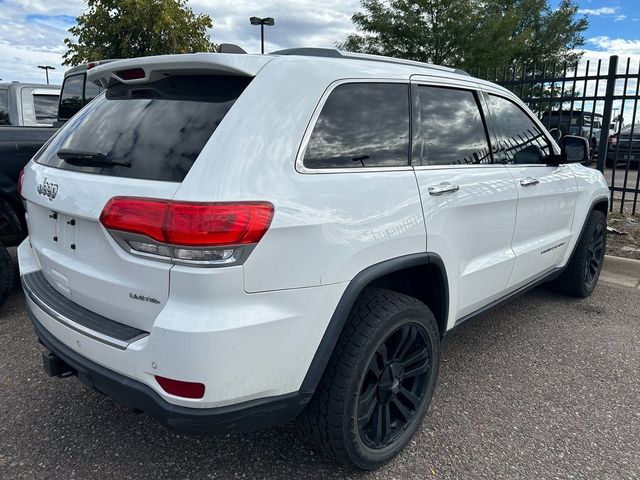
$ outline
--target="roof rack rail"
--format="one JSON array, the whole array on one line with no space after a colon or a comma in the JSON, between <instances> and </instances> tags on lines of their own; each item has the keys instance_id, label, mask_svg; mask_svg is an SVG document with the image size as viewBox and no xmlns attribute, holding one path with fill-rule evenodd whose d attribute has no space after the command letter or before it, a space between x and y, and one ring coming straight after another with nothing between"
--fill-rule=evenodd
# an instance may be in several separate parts
<instances>
[{"instance_id":1,"label":"roof rack rail","mask_svg":"<svg viewBox=\"0 0 640 480\"><path fill-rule=\"evenodd\" d=\"M308 56L321 57L342 58L343 56L339 50L329 48L311 47L300 47L298 48L292 48L284 49L272 52L269 54L276 55L293 55Z\"/></svg>"},{"instance_id":2,"label":"roof rack rail","mask_svg":"<svg viewBox=\"0 0 640 480\"><path fill-rule=\"evenodd\" d=\"M389 57L378 55L358 53L344 51L340 51L336 49L313 47L301 47L297 48L292 48L275 51L269 53L275 55L294 55L335 58L358 59L356 60L374 61L415 66L425 68L430 68L468 76L470 74L463 70L411 60Z\"/></svg>"}]
</instances>

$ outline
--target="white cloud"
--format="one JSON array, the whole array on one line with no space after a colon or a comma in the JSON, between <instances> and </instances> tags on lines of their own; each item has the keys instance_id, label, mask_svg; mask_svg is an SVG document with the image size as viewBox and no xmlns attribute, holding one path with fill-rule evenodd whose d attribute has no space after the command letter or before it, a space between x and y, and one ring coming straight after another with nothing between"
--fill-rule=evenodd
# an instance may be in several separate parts
<instances>
[{"instance_id":1,"label":"white cloud","mask_svg":"<svg viewBox=\"0 0 640 480\"><path fill-rule=\"evenodd\" d=\"M594 9L582 9L578 10L579 15L580 14L597 16L608 15L612 15L618 12L619 7L601 7Z\"/></svg>"},{"instance_id":2,"label":"white cloud","mask_svg":"<svg viewBox=\"0 0 640 480\"><path fill-rule=\"evenodd\" d=\"M607 36L599 36L587 39L587 43L593 45L599 49L609 53L623 56L640 55L640 40L629 40L621 38L611 38Z\"/></svg>"},{"instance_id":3,"label":"white cloud","mask_svg":"<svg viewBox=\"0 0 640 480\"><path fill-rule=\"evenodd\" d=\"M358 0L190 0L188 5L196 12L210 15L214 23L213 28L209 33L215 43L236 43L252 54L260 51L260 29L249 24L249 16L270 16L275 18L275 27L265 27L265 51L269 51L298 46L332 47L354 29L351 20L353 13L361 8ZM43 81L44 73L36 68L38 64L47 63L57 68L50 76L53 81L60 83L65 69L62 65L62 56L66 49L62 40L69 36L67 29L74 24L73 19L81 14L86 5L83 0L0 0L0 78L6 80L33 81Z\"/></svg>"}]
</instances>

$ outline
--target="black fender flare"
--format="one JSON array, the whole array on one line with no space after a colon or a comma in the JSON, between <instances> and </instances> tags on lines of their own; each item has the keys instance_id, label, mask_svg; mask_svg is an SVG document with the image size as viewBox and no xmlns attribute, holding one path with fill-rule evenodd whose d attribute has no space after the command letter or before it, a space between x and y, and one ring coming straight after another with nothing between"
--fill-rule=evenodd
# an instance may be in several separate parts
<instances>
[{"instance_id":1,"label":"black fender flare","mask_svg":"<svg viewBox=\"0 0 640 480\"><path fill-rule=\"evenodd\" d=\"M449 296L447 276L444 264L440 256L430 252L405 255L384 261L366 268L356 275L349 283L336 307L310 365L300 388L300 393L313 395L321 379L348 318L349 313L362 291L375 280L391 273L413 267L430 264L434 265L440 270L445 291L445 299L444 311L445 319L448 314L449 306Z\"/></svg>"}]
</instances>

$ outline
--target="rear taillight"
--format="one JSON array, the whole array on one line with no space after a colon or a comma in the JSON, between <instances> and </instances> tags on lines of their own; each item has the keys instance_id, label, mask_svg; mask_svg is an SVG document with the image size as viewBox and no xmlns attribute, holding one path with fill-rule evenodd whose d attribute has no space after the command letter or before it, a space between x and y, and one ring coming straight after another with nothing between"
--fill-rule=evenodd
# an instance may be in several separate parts
<instances>
[{"instance_id":1,"label":"rear taillight","mask_svg":"<svg viewBox=\"0 0 640 480\"><path fill-rule=\"evenodd\" d=\"M17 192L22 198L22 193L24 177L24 169L22 169L19 173L17 184Z\"/></svg>"},{"instance_id":2,"label":"rear taillight","mask_svg":"<svg viewBox=\"0 0 640 480\"><path fill-rule=\"evenodd\" d=\"M169 394L185 398L189 398L196 399L204 397L205 385L201 383L177 380L159 376L154 377L163 390Z\"/></svg>"},{"instance_id":3,"label":"rear taillight","mask_svg":"<svg viewBox=\"0 0 640 480\"><path fill-rule=\"evenodd\" d=\"M246 257L252 246L256 244L268 230L273 214L273 205L263 202L209 203L180 202L129 197L115 197L108 202L99 219L120 244L134 253L169 258L179 263L200 264L229 264L238 263Z\"/></svg>"},{"instance_id":4,"label":"rear taillight","mask_svg":"<svg viewBox=\"0 0 640 480\"><path fill-rule=\"evenodd\" d=\"M132 68L134 69L122 70L115 72L117 76L124 80L132 80L141 79L145 78L145 71L141 68Z\"/></svg>"}]
</instances>

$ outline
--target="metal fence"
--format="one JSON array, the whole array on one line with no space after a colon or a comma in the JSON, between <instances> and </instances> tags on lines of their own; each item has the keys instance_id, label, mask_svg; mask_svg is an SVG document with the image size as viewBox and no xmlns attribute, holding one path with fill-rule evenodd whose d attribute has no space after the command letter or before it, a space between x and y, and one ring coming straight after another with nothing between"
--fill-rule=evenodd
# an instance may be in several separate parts
<instances>
[{"instance_id":1,"label":"metal fence","mask_svg":"<svg viewBox=\"0 0 640 480\"><path fill-rule=\"evenodd\" d=\"M640 209L640 114L637 109L640 96L640 63L629 58L621 62L618 56L612 56L607 59L559 65L534 65L510 66L500 69L469 72L474 76L498 83L516 94L535 112L550 131L557 129L556 135L581 135L589 140L591 147L591 161L594 167L603 172L609 184L611 195L610 210L635 215Z\"/></svg>"}]
</instances>

